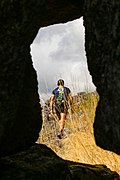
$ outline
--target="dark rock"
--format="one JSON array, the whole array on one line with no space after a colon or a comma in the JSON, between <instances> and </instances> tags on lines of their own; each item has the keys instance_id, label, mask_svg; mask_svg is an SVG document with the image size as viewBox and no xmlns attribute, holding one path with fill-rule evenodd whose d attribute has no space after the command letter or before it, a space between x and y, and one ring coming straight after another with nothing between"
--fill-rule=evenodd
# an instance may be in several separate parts
<instances>
[{"instance_id":1,"label":"dark rock","mask_svg":"<svg viewBox=\"0 0 120 180\"><path fill-rule=\"evenodd\" d=\"M120 36L120 1L116 0L103 0L101 1L97 0L92 1L85 1L84 23L85 27L85 42L86 40L85 46L88 64L88 67L93 78L93 81L97 88L97 90L100 96L100 100L97 108L95 121L94 126L95 137L97 145L101 147L115 152L120 154L120 96L120 61L119 63L120 55L120 40L119 42Z\"/></svg>"},{"instance_id":2,"label":"dark rock","mask_svg":"<svg viewBox=\"0 0 120 180\"><path fill-rule=\"evenodd\" d=\"M40 180L38 179L45 180L79 180L77 179L86 180L91 180L89 179L96 180L118 180L120 176L116 173L109 170L106 166L100 165L91 165L79 163L72 162L70 161L66 161L57 156L52 150L44 145L38 145L36 144L26 151L10 156L6 156L6 157L0 159L0 179L3 180Z\"/></svg>"},{"instance_id":3,"label":"dark rock","mask_svg":"<svg viewBox=\"0 0 120 180\"><path fill-rule=\"evenodd\" d=\"M70 172L67 165L65 161L60 158L49 148L44 145L37 145L33 146L28 150L12 156L8 156L0 159L0 179L3 180L11 179L12 180L39 180L37 179L46 180L55 180L59 179L61 180L65 179L70 176Z\"/></svg>"},{"instance_id":4,"label":"dark rock","mask_svg":"<svg viewBox=\"0 0 120 180\"><path fill-rule=\"evenodd\" d=\"M42 124L41 109L39 102L36 72L33 67L30 55L30 45L33 41L40 27L46 26L57 23L64 23L68 21L73 20L82 16L84 17L85 33L85 39L86 41L85 46L89 70L93 78L93 81L97 88L100 98L99 104L96 113L96 117L94 125L96 144L105 149L111 150L119 154L120 154L120 116L119 112L120 106L120 65L119 61L120 57L120 13L119 9L120 5L120 1L116 0L101 0L103 1L95 0L91 1L87 0L60 0L47 0L49 1L41 0L23 0L19 1L13 0L10 1L6 0L1 0L0 3L0 154L1 156L19 151L29 147L36 141Z\"/></svg>"},{"instance_id":5,"label":"dark rock","mask_svg":"<svg viewBox=\"0 0 120 180\"><path fill-rule=\"evenodd\" d=\"M104 165L95 165L85 164L73 162L69 162L68 164L70 171L72 175L72 179L75 180L84 180L82 179L87 180L105 180L109 179L114 180L120 180L120 176L115 172L110 171L110 169L109 169Z\"/></svg>"},{"instance_id":6,"label":"dark rock","mask_svg":"<svg viewBox=\"0 0 120 180\"><path fill-rule=\"evenodd\" d=\"M62 1L56 0L57 1L49 0L48 1L42 0L23 0L19 1L13 0L8 1L6 0L1 0L0 3L0 156L1 156L17 152L23 149L30 147L37 139L42 125L41 110L38 93L38 86L36 73L33 67L30 55L30 46L34 39L40 27L41 27L56 23L65 22L78 18L82 15L83 4L83 0L79 2L76 0L60 0Z\"/></svg>"},{"instance_id":7,"label":"dark rock","mask_svg":"<svg viewBox=\"0 0 120 180\"><path fill-rule=\"evenodd\" d=\"M120 35L120 10L119 12L120 2L117 0L95 0L91 1L65 0L35 0L23 0L19 1L15 0L1 0L0 3L0 156L3 156L16 153L17 152L26 149L34 144L38 137L42 124L41 110L38 93L38 86L36 73L33 67L30 55L30 46L34 39L40 27L46 26L57 23L63 23L84 16L86 46L86 53L88 60L88 65L90 72L93 77L94 84L97 86L97 90L100 96L100 99L96 114L96 119L94 124L96 141L98 145L106 149L108 149L120 154L120 116L119 112L120 106L120 65L119 61L120 57L120 41L119 43ZM48 148L43 145L39 146L37 145L28 150L12 156L8 156L0 159L0 180L14 179L18 180L45 179L75 179L117 179L119 176L107 169L103 165L102 169L97 166L75 165L69 164L58 157Z\"/></svg>"}]
</instances>

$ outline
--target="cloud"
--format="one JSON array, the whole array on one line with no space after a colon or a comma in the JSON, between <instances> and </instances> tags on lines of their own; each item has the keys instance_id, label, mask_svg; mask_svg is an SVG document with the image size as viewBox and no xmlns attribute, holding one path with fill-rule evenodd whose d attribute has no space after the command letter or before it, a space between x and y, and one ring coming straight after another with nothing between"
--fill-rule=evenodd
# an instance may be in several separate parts
<instances>
[{"instance_id":1,"label":"cloud","mask_svg":"<svg viewBox=\"0 0 120 180\"><path fill-rule=\"evenodd\" d=\"M56 38L57 36L61 36L60 37L64 35L66 32L66 30L64 28L64 24L56 24L58 25L47 26L49 27L40 28L40 29L36 37L37 38L35 38L33 43L38 43L38 44L44 41L44 42L48 42L49 40L49 42L53 40L53 38Z\"/></svg>"},{"instance_id":2,"label":"cloud","mask_svg":"<svg viewBox=\"0 0 120 180\"><path fill-rule=\"evenodd\" d=\"M84 91L87 89L91 90L89 91L94 91L95 87L93 83L92 84L92 79L90 75L88 70L84 47L84 31L83 22L82 18L71 22L69 22L65 24L59 24L42 28L39 31L34 41L31 46L31 52L34 68L36 69L37 73L38 80L39 86L39 93L41 97L41 98L45 99L51 95L52 90L56 87L56 83L59 78L63 78L65 81L66 86L68 86L72 89L73 93L74 94L79 91Z\"/></svg>"},{"instance_id":3,"label":"cloud","mask_svg":"<svg viewBox=\"0 0 120 180\"><path fill-rule=\"evenodd\" d=\"M56 61L71 61L75 62L76 61L80 61L80 57L83 61L85 59L84 42L84 33L83 22L82 18L77 20L70 22L64 25L60 25L63 26L64 26L64 33L62 33L61 38L62 39L58 42L58 46L57 50L53 51L51 54L51 58Z\"/></svg>"}]
</instances>

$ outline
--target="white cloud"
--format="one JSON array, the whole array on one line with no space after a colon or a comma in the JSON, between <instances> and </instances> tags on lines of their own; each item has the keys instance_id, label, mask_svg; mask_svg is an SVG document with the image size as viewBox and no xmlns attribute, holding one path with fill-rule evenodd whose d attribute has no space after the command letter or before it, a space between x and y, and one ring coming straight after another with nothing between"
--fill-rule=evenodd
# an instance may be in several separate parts
<instances>
[{"instance_id":1,"label":"white cloud","mask_svg":"<svg viewBox=\"0 0 120 180\"><path fill-rule=\"evenodd\" d=\"M56 87L56 83L59 78L63 78L65 81L65 85L69 86L73 92L73 94L77 92L88 90L93 91L95 90L95 87L92 82L92 79L88 71L86 57L85 58L84 41L84 31L83 22L82 18L76 20L72 22L69 22L65 24L61 24L45 27L46 28L41 28L32 45L31 46L31 53L33 61L33 64L37 72L39 85L39 93L42 99L47 99L50 95L54 87L55 88Z\"/></svg>"},{"instance_id":2,"label":"white cloud","mask_svg":"<svg viewBox=\"0 0 120 180\"><path fill-rule=\"evenodd\" d=\"M55 61L57 56L57 62L58 60L61 61L80 61L80 57L83 60L85 56L84 45L84 30L82 22L83 22L82 19L79 19L72 22L70 22L64 25L60 25L64 27L64 29L63 29L65 33L61 35L61 39L58 43L58 49L52 52L51 55L52 59Z\"/></svg>"}]
</instances>

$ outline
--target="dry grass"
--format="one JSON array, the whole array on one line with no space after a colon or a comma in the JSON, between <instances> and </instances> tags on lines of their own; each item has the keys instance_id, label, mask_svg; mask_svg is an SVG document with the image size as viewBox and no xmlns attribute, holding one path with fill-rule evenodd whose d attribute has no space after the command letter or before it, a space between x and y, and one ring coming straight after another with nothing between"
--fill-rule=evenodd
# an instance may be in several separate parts
<instances>
[{"instance_id":1,"label":"dry grass","mask_svg":"<svg viewBox=\"0 0 120 180\"><path fill-rule=\"evenodd\" d=\"M104 150L97 146L96 146L93 133L93 125L95 113L95 110L98 102L99 96L93 93L92 94L87 93L82 98L77 96L77 100L74 101L73 110L72 108L72 113L70 112L68 117L66 121L64 136L62 140L59 140L56 138L57 126L56 120L52 120L47 123L43 122L43 127L39 137L38 142L43 143L50 147L58 155L64 159L70 160L83 163L94 164L103 164L110 168L111 170L115 171L120 174L120 156L112 152Z\"/></svg>"}]
</instances>

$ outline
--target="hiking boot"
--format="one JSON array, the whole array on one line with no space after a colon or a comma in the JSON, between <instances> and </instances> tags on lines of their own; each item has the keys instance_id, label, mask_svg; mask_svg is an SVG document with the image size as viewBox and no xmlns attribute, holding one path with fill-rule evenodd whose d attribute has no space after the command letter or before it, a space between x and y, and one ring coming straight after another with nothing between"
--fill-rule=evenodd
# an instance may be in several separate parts
<instances>
[{"instance_id":1,"label":"hiking boot","mask_svg":"<svg viewBox=\"0 0 120 180\"><path fill-rule=\"evenodd\" d=\"M62 133L58 132L57 137L60 139L62 139L61 134Z\"/></svg>"}]
</instances>

